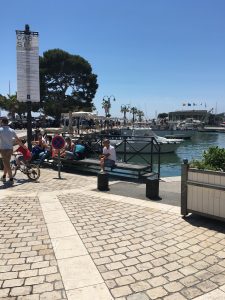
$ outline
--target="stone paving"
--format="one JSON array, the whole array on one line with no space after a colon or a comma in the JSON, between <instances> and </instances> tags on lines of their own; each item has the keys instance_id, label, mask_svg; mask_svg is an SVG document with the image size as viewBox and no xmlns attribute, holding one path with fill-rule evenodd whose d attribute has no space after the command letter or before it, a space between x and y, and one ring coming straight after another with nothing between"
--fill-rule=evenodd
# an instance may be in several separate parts
<instances>
[{"instance_id":1,"label":"stone paving","mask_svg":"<svg viewBox=\"0 0 225 300\"><path fill-rule=\"evenodd\" d=\"M26 175L18 171L15 178L15 182L14 186L9 189L7 185L0 185L0 189L17 192L24 192L52 191L64 189L64 190L68 190L75 187L85 187L89 183L93 183L93 177L87 176L82 180L84 177L77 175L73 175L65 173L61 173L61 179L58 178L58 170L55 171L41 168L41 176L37 182L31 182Z\"/></svg>"},{"instance_id":2,"label":"stone paving","mask_svg":"<svg viewBox=\"0 0 225 300\"><path fill-rule=\"evenodd\" d=\"M222 223L202 219L193 219L188 222L176 214L152 208L145 208L130 204L109 200L105 197L100 199L96 196L81 194L69 195L58 196L61 202L98 269L115 299L119 300L164 299L193 299L225 284L225 238L225 230Z\"/></svg>"},{"instance_id":3,"label":"stone paving","mask_svg":"<svg viewBox=\"0 0 225 300\"><path fill-rule=\"evenodd\" d=\"M224 223L195 216L182 219L178 205L178 198L170 203L169 194L173 198L176 184L162 184L160 193L163 197L162 201L148 201L144 196L138 197L145 190L137 186L139 192L135 195L135 186L115 181L110 182L111 186L110 192L100 192L96 190L96 177L62 173L62 179L57 179L57 171L42 169L39 182L35 183L29 182L24 174L18 173L14 188L6 188L0 182L0 299L34 300L39 299L100 300L146 300L151 299L176 300L189 299L202 300L225 299L225 232ZM121 192L124 187L128 193Z\"/></svg>"},{"instance_id":4,"label":"stone paving","mask_svg":"<svg viewBox=\"0 0 225 300\"><path fill-rule=\"evenodd\" d=\"M48 299L67 299L57 264L52 245L44 220L38 198L34 197L19 198L17 197L5 197L4 201L0 201L0 289L0 299L7 297L11 299L25 300Z\"/></svg>"}]
</instances>

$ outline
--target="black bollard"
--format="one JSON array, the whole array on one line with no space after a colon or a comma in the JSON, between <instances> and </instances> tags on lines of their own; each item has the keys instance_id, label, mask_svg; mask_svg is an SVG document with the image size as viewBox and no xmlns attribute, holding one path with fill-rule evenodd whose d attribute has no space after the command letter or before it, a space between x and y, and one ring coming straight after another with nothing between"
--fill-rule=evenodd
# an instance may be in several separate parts
<instances>
[{"instance_id":1,"label":"black bollard","mask_svg":"<svg viewBox=\"0 0 225 300\"><path fill-rule=\"evenodd\" d=\"M158 200L160 199L159 194L159 179L154 177L150 178L152 177L146 179L146 197L148 197L150 199L154 200Z\"/></svg>"},{"instance_id":2,"label":"black bollard","mask_svg":"<svg viewBox=\"0 0 225 300\"><path fill-rule=\"evenodd\" d=\"M99 172L97 176L97 186L98 190L103 191L107 191L109 190L108 181L108 174L105 172Z\"/></svg>"}]
</instances>

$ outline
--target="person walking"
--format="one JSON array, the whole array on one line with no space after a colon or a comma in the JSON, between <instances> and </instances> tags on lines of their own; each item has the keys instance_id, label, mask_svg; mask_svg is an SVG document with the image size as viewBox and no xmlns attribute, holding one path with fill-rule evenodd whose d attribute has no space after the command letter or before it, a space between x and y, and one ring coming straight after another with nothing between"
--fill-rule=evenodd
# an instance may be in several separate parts
<instances>
[{"instance_id":1,"label":"person walking","mask_svg":"<svg viewBox=\"0 0 225 300\"><path fill-rule=\"evenodd\" d=\"M4 117L1 121L0 134L0 153L2 157L3 165L4 169L3 170L3 175L1 179L5 184L6 180L6 175L8 174L10 184L13 185L13 180L12 171L10 165L10 159L13 152L13 147L14 139L20 146L24 145L22 143L16 134L15 130L11 129L8 124L8 119Z\"/></svg>"}]
</instances>

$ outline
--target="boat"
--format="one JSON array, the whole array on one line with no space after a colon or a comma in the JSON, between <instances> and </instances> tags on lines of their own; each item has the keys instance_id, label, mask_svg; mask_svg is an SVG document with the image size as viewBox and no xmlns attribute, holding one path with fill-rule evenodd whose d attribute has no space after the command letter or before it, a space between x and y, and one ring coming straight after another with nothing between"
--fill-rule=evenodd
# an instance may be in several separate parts
<instances>
[{"instance_id":1,"label":"boat","mask_svg":"<svg viewBox=\"0 0 225 300\"><path fill-rule=\"evenodd\" d=\"M204 125L204 123L202 121L191 118L188 118L184 120L177 123L176 128L178 130L197 130L203 127Z\"/></svg>"},{"instance_id":2,"label":"boat","mask_svg":"<svg viewBox=\"0 0 225 300\"><path fill-rule=\"evenodd\" d=\"M157 143L160 147L160 153L170 153L175 152L183 140L184 139L171 139L159 136L155 134L152 128L129 128L125 129L121 129L121 135L116 139L111 138L110 141L111 145L115 146L117 153L135 153L137 152L142 153L157 153L158 151ZM157 142L154 148L152 145L152 140L156 140Z\"/></svg>"},{"instance_id":3,"label":"boat","mask_svg":"<svg viewBox=\"0 0 225 300\"><path fill-rule=\"evenodd\" d=\"M171 135L166 135L163 137L170 139L176 139L189 140L191 139L191 135L183 134L169 134Z\"/></svg>"}]
</instances>

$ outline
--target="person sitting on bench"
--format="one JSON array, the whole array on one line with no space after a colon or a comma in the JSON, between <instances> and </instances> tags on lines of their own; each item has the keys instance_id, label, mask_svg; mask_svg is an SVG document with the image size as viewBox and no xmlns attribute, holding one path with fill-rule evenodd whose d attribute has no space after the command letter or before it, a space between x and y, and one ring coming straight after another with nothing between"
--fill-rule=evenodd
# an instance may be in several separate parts
<instances>
[{"instance_id":1,"label":"person sitting on bench","mask_svg":"<svg viewBox=\"0 0 225 300\"><path fill-rule=\"evenodd\" d=\"M60 155L61 157L65 157L67 159L73 159L74 157L74 153L73 155L74 148L75 146L70 137L66 137L65 140L66 144L65 142L65 147L60 151Z\"/></svg>"},{"instance_id":2,"label":"person sitting on bench","mask_svg":"<svg viewBox=\"0 0 225 300\"><path fill-rule=\"evenodd\" d=\"M78 140L74 143L73 148L73 150L71 151L65 151L65 158L67 159L80 160L84 159L86 155L86 151L85 147L82 142L83 141Z\"/></svg>"},{"instance_id":3,"label":"person sitting on bench","mask_svg":"<svg viewBox=\"0 0 225 300\"><path fill-rule=\"evenodd\" d=\"M110 143L109 139L105 139L103 142L103 146L104 146L103 150L103 154L100 157L100 161L101 171L104 172L105 168L105 167L109 167L113 168L115 166L116 160L116 153L115 149Z\"/></svg>"}]
</instances>

